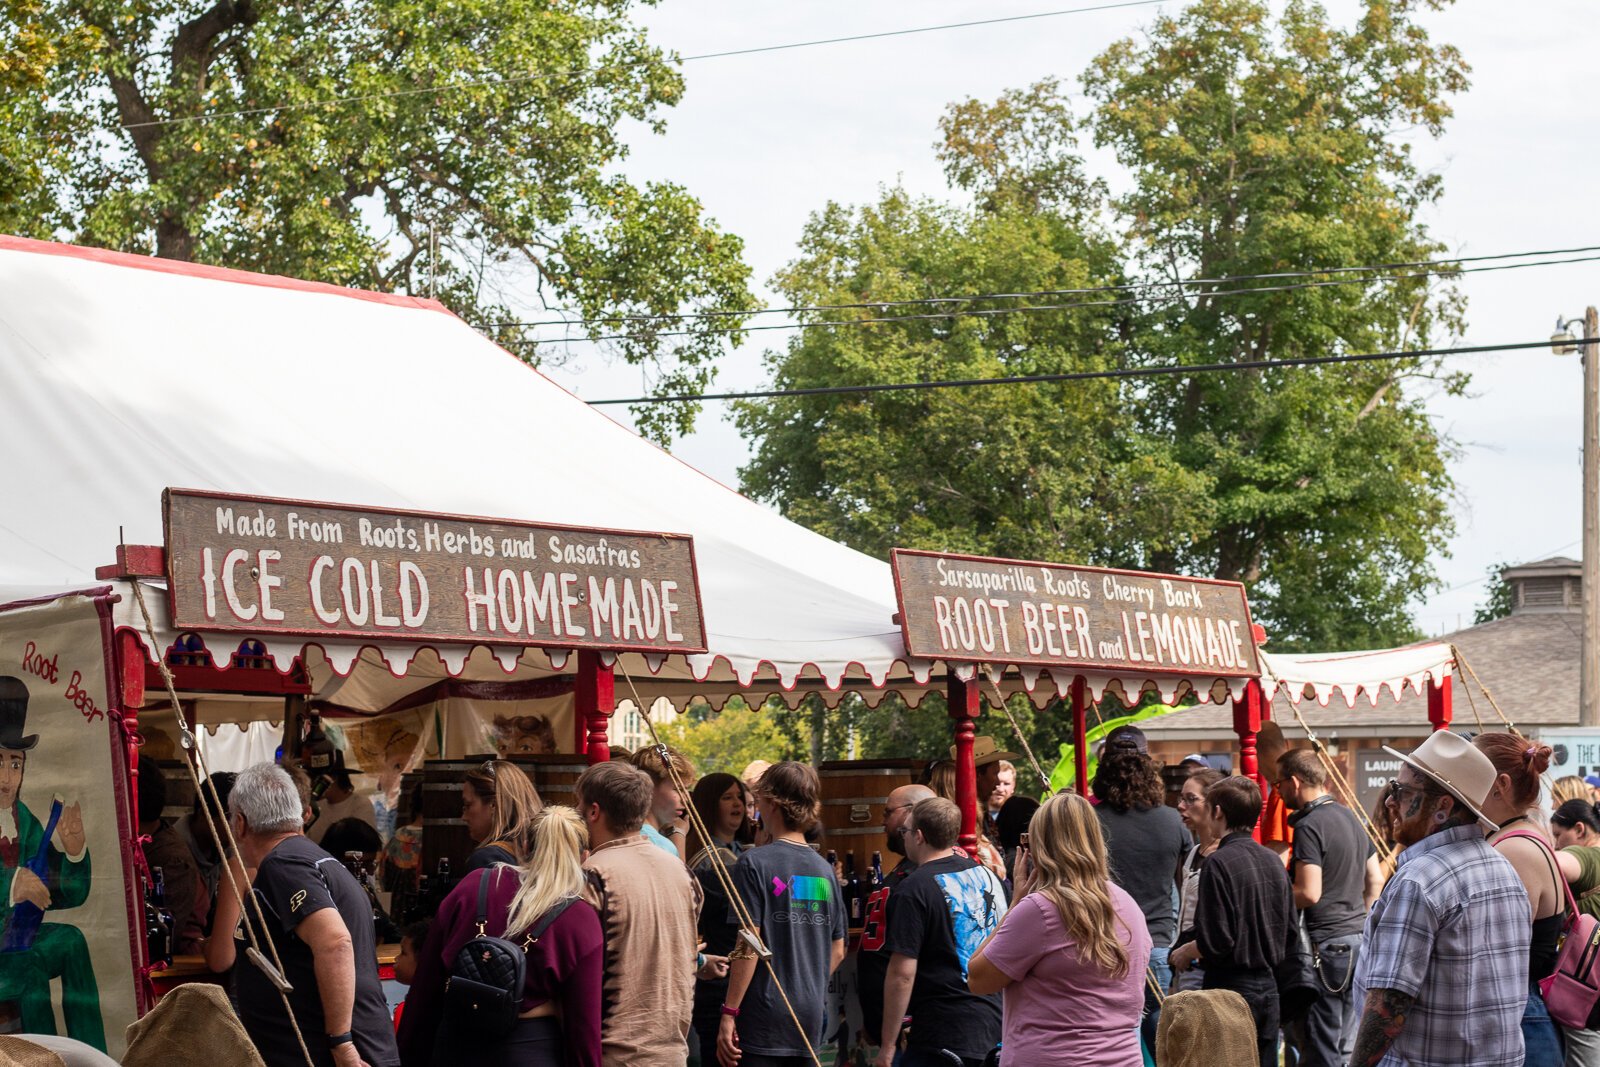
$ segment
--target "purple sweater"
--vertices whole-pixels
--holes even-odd
[[[529,952],[521,1011],[552,1001],[558,1002],[565,1036],[565,1056],[568,1067],[599,1067],[601,1060],[601,994],[604,944],[600,920],[592,907],[581,901],[566,908]],[[433,1060],[435,1041],[443,1017],[445,983],[458,950],[476,935],[476,902],[481,877],[492,877],[488,899],[486,933],[501,938],[519,882],[517,871],[498,867],[467,875],[448,895],[435,917],[425,945],[419,952],[416,971],[401,1020],[398,1041],[404,1067],[427,1067]]]

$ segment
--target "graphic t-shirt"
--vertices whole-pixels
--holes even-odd
[[[912,1020],[908,1046],[917,1049],[947,1049],[965,1058],[982,1058],[1001,1038],[1001,1001],[999,995],[978,996],[967,988],[967,966],[979,947],[999,925],[1007,909],[1003,887],[991,870],[963,856],[947,856],[919,866],[889,897],[886,948],[891,953],[915,958],[918,964],[909,1007]]]
[[[1366,918],[1364,895],[1366,862],[1376,851],[1356,817],[1348,808],[1329,797],[1293,814],[1288,821],[1293,830],[1291,880],[1302,863],[1322,867],[1322,890],[1319,902],[1304,910],[1307,933],[1315,944],[1333,937],[1362,934]]]
[[[355,964],[355,996],[352,1028],[359,1056],[373,1067],[390,1067],[399,1063],[393,1028],[377,970],[373,909],[365,892],[345,867],[304,836],[295,835],[278,844],[261,862],[251,889],[261,904],[286,977],[293,987],[289,1000],[314,1062],[321,1067],[334,1062],[324,1043],[313,1038],[329,1034],[318,989],[312,950],[294,933],[301,922],[321,910],[336,908],[350,933]],[[279,993],[258,968],[247,964],[235,967],[240,1019],[268,1067],[299,1067],[306,1062],[291,1027],[287,1026]]]
[[[734,885],[773,954],[772,962],[788,999],[813,1048],[821,1048],[833,942],[846,939],[848,918],[832,867],[808,846],[781,840],[746,851],[732,870]],[[766,966],[759,965],[741,1004],[736,1024],[741,1050],[767,1056],[809,1056]],[[738,924],[738,914],[729,908],[729,921]]]
[[[906,857],[892,870],[885,875],[884,884],[872,893],[868,901],[859,944],[857,971],[863,1030],[869,1043],[876,1044],[882,1029],[883,995],[890,953],[886,947],[887,931],[887,902],[890,895],[917,866]]]

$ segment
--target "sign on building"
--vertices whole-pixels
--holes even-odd
[[[1582,728],[1553,728],[1539,730],[1539,739],[1553,747],[1553,753],[1547,776],[1549,782],[1570,775],[1585,777],[1600,774],[1600,731]]]
[[[183,630],[374,638],[386,641],[430,641],[693,653],[707,650],[692,539],[688,535],[598,529],[168,489],[164,498],[169,595],[174,626]]]
[[[1055,564],[993,559],[897,549],[891,555],[905,644],[910,655],[947,660],[1081,668],[1252,677],[1260,675],[1253,628],[1243,586],[1233,582]]]
[[[1351,757],[1353,762],[1352,784],[1358,801],[1366,812],[1371,813],[1389,780],[1398,777],[1401,760],[1378,748],[1359,750]]]

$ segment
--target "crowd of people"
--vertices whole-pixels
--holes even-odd
[[[1600,1030],[1556,1025],[1541,994],[1575,910],[1600,918],[1600,781],[1541,784],[1552,750],[1513,732],[1435,733],[1407,755],[1372,813],[1353,811],[1325,755],[1266,737],[1261,787],[1198,756],[1183,761],[1174,799],[1141,730],[1126,725],[1105,738],[1087,798],[1064,791],[1040,800],[1018,785],[1014,757],[983,736],[974,744],[980,814],[976,848],[962,848],[953,759],[940,759],[885,798],[881,824],[893,862],[865,897],[855,969],[866,1061],[877,1067],[1201,1064],[1397,1065],[1461,1064],[1600,1067]],[[428,918],[403,930],[395,976],[410,988],[393,1016],[378,978],[371,893],[337,857],[349,851],[383,857],[384,881],[416,873],[422,820],[416,796],[402,803],[385,844],[347,782],[333,784],[331,822],[302,770],[268,763],[212,778],[188,815],[169,824],[151,813],[141,825],[148,862],[163,869],[176,942],[223,976],[244,1027],[266,1065],[482,1065],[800,1067],[838,1036],[829,982],[845,957],[852,924],[840,867],[824,857],[821,782],[811,765],[790,760],[701,777],[680,753],[656,746],[588,768],[576,782],[574,806],[547,805],[516,762],[489,759],[462,781],[462,819],[474,842],[463,876]],[[232,882],[251,887],[249,909],[288,988],[242,958],[252,947]],[[159,770],[141,768],[140,812],[159,813],[165,804]]]

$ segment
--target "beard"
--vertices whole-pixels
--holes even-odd
[[[907,855],[905,851],[904,834],[899,832],[887,833],[887,847],[890,852],[899,855],[903,857]]]

